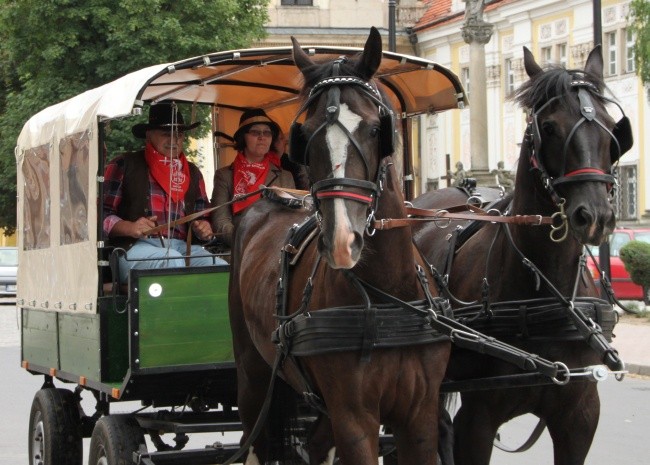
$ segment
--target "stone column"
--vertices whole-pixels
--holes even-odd
[[[487,109],[485,51],[484,46],[488,43],[493,32],[493,26],[483,20],[484,0],[466,0],[465,21],[461,30],[464,41],[470,45],[470,65],[469,69],[470,83],[470,135],[471,169],[472,175],[476,178],[479,185],[494,185],[494,176],[490,174],[488,163],[488,146]]]

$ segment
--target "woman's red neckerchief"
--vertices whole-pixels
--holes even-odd
[[[234,172],[233,175],[233,197],[250,193],[258,190],[265,180],[272,164],[279,168],[280,166],[280,160],[278,155],[273,150],[266,154],[261,162],[249,162],[242,152],[238,152],[233,163]],[[232,208],[233,214],[237,214],[252,204],[260,198],[262,194],[258,194],[233,203]]]

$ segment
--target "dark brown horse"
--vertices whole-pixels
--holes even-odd
[[[528,128],[524,137],[517,170],[514,194],[495,205],[506,215],[539,215],[556,218],[552,226],[454,222],[444,230],[429,222],[416,231],[414,237],[424,254],[441,275],[440,283],[448,280],[448,289],[454,300],[452,304],[469,325],[513,345],[551,360],[560,360],[572,368],[604,363],[617,370],[623,365],[604,339],[610,337],[614,319],[612,307],[597,299],[598,292],[581,262],[584,244],[600,244],[615,227],[614,211],[610,203],[612,186],[616,183],[611,164],[632,145],[629,123],[625,118],[616,124],[606,111],[602,75],[603,64],[600,47],[589,54],[584,71],[557,69],[541,70],[528,49],[524,50],[525,69],[530,79],[517,91],[516,101],[530,112]],[[454,419],[456,464],[488,465],[499,426],[516,416],[532,413],[545,421],[553,441],[555,465],[576,465],[584,463],[597,427],[600,407],[596,383],[572,382],[565,386],[540,385],[461,392],[462,405]],[[453,348],[447,376],[455,381],[515,374],[518,370],[509,364]],[[468,196],[461,189],[449,188],[421,195],[413,204],[420,208],[445,209],[466,203]],[[602,324],[605,336],[588,336],[599,329],[593,321]],[[477,313],[463,313],[462,309],[472,308],[471,303],[476,303]],[[449,237],[456,237],[456,249],[451,251]],[[575,310],[582,300],[586,301],[584,310]],[[452,233],[458,225],[464,229],[459,233]]]
[[[375,310],[362,308],[367,303],[359,287],[361,280],[400,299],[414,301],[425,296],[418,272],[410,227],[372,233],[370,225],[374,216],[396,218],[405,217],[401,187],[391,161],[391,113],[372,80],[381,60],[381,37],[374,27],[359,58],[318,64],[313,62],[294,39],[294,59],[305,79],[305,123],[292,129],[292,157],[302,158],[295,150],[304,151],[302,161],[308,163],[319,228],[318,239],[310,243],[279,286],[287,303],[284,312],[290,314],[299,310],[307,282],[312,285],[305,319],[323,310],[345,306],[358,306],[358,314],[371,317]],[[335,453],[326,440],[333,437],[336,454],[344,465],[378,464],[378,432],[381,424],[389,425],[394,431],[400,464],[434,465],[436,461],[437,401],[450,350],[449,342],[439,342],[375,349],[365,358],[360,350],[330,351],[286,358],[280,374],[299,393],[309,391],[321,398],[329,416],[329,421],[321,423],[320,437],[311,441],[311,463],[330,463]],[[305,210],[290,210],[263,200],[251,206],[238,227],[232,254],[230,293],[230,311],[238,376],[238,405],[246,441],[260,413],[278,350],[270,338],[278,326],[275,296],[281,274],[279,265],[280,251],[287,242],[287,230],[310,214]],[[249,450],[247,464],[262,463],[270,459],[264,430]],[[304,139],[304,147],[296,146],[296,139]]]

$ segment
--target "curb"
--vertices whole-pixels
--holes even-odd
[[[635,375],[650,376],[650,366],[642,365],[634,363],[630,363],[625,365],[625,368],[628,372],[628,374]]]

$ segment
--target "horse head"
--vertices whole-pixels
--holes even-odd
[[[613,166],[621,155],[631,147],[632,137],[629,122],[625,116],[617,124],[611,117],[604,106],[608,103],[618,104],[604,95],[603,61],[600,47],[596,47],[588,56],[584,70],[569,70],[559,67],[543,70],[536,62],[531,52],[524,46],[524,66],[530,79],[517,90],[515,100],[529,110],[529,119],[520,159],[516,188],[520,193],[526,190],[524,183],[530,182],[523,173],[535,172],[539,175],[535,181],[538,191],[547,192],[534,198],[549,198],[559,211],[558,221],[566,222],[564,228],[568,228],[579,243],[598,245],[611,233],[615,225],[615,214],[611,203],[612,191],[616,183]],[[531,199],[520,196],[521,209],[531,208]],[[559,241],[565,238],[563,234],[553,240]]]
[[[364,232],[372,220],[385,172],[381,159],[392,152],[393,114],[372,79],[380,64],[382,56],[382,47],[380,33],[373,27],[361,54],[355,58],[344,57],[325,63],[314,63],[301,48],[297,40],[292,38],[294,60],[305,80],[303,105],[297,116],[305,113],[304,124],[294,122],[290,131],[290,156],[294,161],[308,165],[321,231],[318,243],[319,252],[332,268],[350,269],[358,262],[364,243]]]

